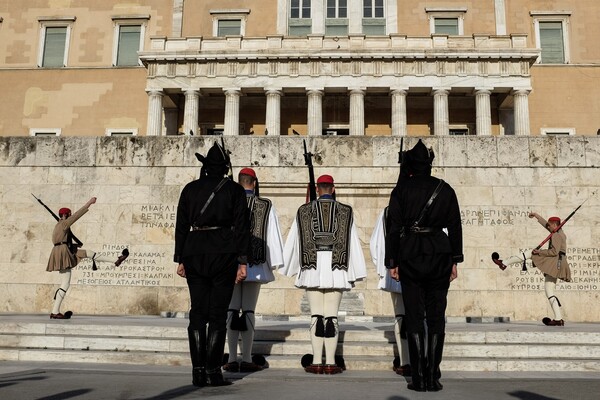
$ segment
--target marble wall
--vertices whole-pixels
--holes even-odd
[[[194,152],[206,153],[215,138],[212,137],[64,137],[52,138],[0,137],[0,241],[0,312],[49,313],[60,274],[45,272],[54,220],[32,195],[39,197],[55,211],[64,206],[76,209],[94,195],[99,200],[72,229],[87,248],[116,259],[125,246],[132,254],[121,267],[100,263],[97,272],[85,261],[73,271],[72,285],[62,307],[80,313],[103,314],[157,314],[163,311],[185,311],[190,307],[185,281],[176,275],[172,256],[177,199],[183,186],[198,176],[200,167]],[[508,317],[514,320],[537,320],[551,313],[543,291],[543,277],[535,268],[523,273],[517,264],[502,272],[489,259],[493,250],[505,257],[533,247],[546,237],[547,232],[526,214],[531,210],[546,216],[558,215],[564,218],[581,203],[586,202],[565,227],[569,245],[568,256],[573,272],[573,282],[557,285],[565,319],[573,321],[600,321],[600,309],[594,306],[600,298],[599,190],[600,138],[589,137],[425,137],[425,142],[435,150],[434,174],[450,183],[457,192],[463,217],[465,262],[459,265],[459,278],[451,285],[447,315],[457,317]],[[349,314],[393,315],[390,296],[377,290],[377,279],[367,246],[378,214],[385,205],[397,178],[400,137],[309,137],[306,142],[314,154],[315,174],[329,173],[335,177],[338,200],[352,205],[370,275],[345,297],[341,310]],[[307,176],[300,137],[240,137],[225,137],[226,146],[231,150],[235,173],[244,166],[254,167],[259,177],[262,195],[273,199],[285,237],[297,209],[305,200]],[[276,281],[262,287],[257,314],[306,314],[303,290],[293,288],[293,279],[278,275]],[[412,147],[418,138],[406,137],[404,147]]]

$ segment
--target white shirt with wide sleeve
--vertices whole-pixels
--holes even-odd
[[[348,264],[348,271],[340,270],[332,270],[332,251],[317,251],[317,269],[301,270],[300,265],[300,247],[299,230],[296,218],[294,220],[287,238],[284,249],[284,265],[278,272],[290,277],[296,276],[295,286],[299,288],[349,290],[354,286],[354,282],[366,278],[366,267],[359,237],[354,223],[352,223],[349,247]]]
[[[385,243],[384,218],[385,210],[380,213],[370,240],[370,252],[372,261],[376,268],[379,279],[378,288],[385,291],[396,293],[402,293],[401,283],[391,278],[388,270],[385,265]]]

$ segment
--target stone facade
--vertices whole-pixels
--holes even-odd
[[[200,166],[193,153],[206,152],[213,142],[212,137],[176,137],[0,138],[0,210],[2,217],[0,265],[0,312],[49,312],[60,276],[45,271],[54,221],[30,194],[36,195],[54,210],[65,205],[75,210],[93,196],[99,197],[88,214],[74,225],[74,231],[86,248],[116,257],[126,245],[132,256],[119,268],[101,263],[95,272],[85,261],[75,270],[64,308],[80,313],[105,314],[156,314],[162,311],[187,311],[189,303],[185,281],[177,276],[172,258],[176,206],[182,186],[198,176]],[[543,289],[543,276],[533,268],[524,273],[518,265],[501,272],[489,259],[493,250],[507,256],[537,245],[547,234],[526,212],[533,210],[545,216],[558,215],[564,218],[579,204],[588,201],[565,227],[574,280],[557,286],[567,321],[598,321],[600,310],[589,306],[600,300],[600,249],[597,243],[600,206],[597,175],[600,164],[600,140],[593,137],[423,137],[435,149],[434,174],[450,183],[457,191],[463,217],[465,262],[459,266],[459,277],[451,286],[447,315],[455,317],[507,317],[518,320],[537,320],[550,313]],[[377,290],[377,279],[367,246],[378,214],[386,204],[398,174],[399,137],[308,137],[307,142],[314,155],[315,174],[328,173],[335,177],[339,201],[352,205],[370,275],[345,297],[343,312],[376,316],[393,314],[389,295]],[[261,193],[272,199],[280,218],[282,231],[286,236],[296,211],[305,199],[307,172],[303,162],[301,137],[288,136],[270,137],[237,136],[224,138],[232,154],[235,172],[246,165],[254,167],[261,181]],[[263,287],[256,313],[302,315],[303,291],[293,287],[293,279],[277,275],[277,280]],[[404,148],[412,147],[418,138],[405,137]]]

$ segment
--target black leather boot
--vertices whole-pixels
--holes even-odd
[[[424,340],[424,333],[407,333],[407,338],[409,351],[409,355],[411,364],[412,380],[407,387],[408,389],[420,392],[426,392],[426,385],[424,373],[426,366]]]
[[[439,391],[443,389],[443,386],[438,379],[441,377],[441,372],[439,368],[442,358],[444,341],[445,339],[445,334],[430,334],[428,337],[428,346],[427,357],[428,363],[426,371],[426,387],[427,391]]]
[[[226,329],[220,330],[214,330],[209,327],[208,339],[207,356],[206,360],[207,382],[208,386],[223,386],[230,385],[233,383],[223,378],[221,367],[223,359],[224,349],[226,338]]]
[[[188,328],[188,337],[190,350],[190,354],[193,368],[193,380],[192,382],[194,386],[201,387],[206,386],[207,382],[206,371],[206,329],[196,330]]]

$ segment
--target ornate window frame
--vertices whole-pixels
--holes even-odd
[[[150,15],[117,15],[112,17],[113,23],[114,25],[112,59],[112,66],[117,67],[129,67],[127,66],[121,66],[117,65],[118,57],[120,30],[122,26],[140,26],[140,39],[138,51],[142,51],[144,46],[145,34]],[[138,58],[138,67],[143,65]]]
[[[39,42],[37,62],[37,66],[40,68],[63,68],[67,66],[70,43],[71,30],[76,18],[75,16],[58,16],[54,17],[39,17],[38,22],[40,23]],[[60,67],[47,67],[43,66],[44,60],[44,52],[46,44],[46,30],[50,27],[62,27],[66,28],[65,47],[63,57],[63,65]]]
[[[467,7],[455,7],[451,8],[435,7],[425,7],[425,11],[427,14],[429,20],[430,32],[431,35],[435,34],[435,18],[456,18],[458,22],[458,35],[464,35],[464,15],[467,11]]]
[[[219,37],[218,33],[219,29],[219,21],[228,20],[240,20],[240,32],[239,36],[245,36],[245,32],[246,28],[247,18],[250,13],[251,9],[216,9],[208,11],[212,15],[213,25],[213,37]]]
[[[564,64],[570,64],[570,48],[569,41],[570,19],[572,12],[567,10],[563,10],[561,11],[530,11],[530,15],[533,19],[534,28],[535,34],[536,48],[541,49],[541,42],[539,24],[541,22],[561,22],[562,26],[564,59]],[[542,64],[541,53],[535,63]]]

